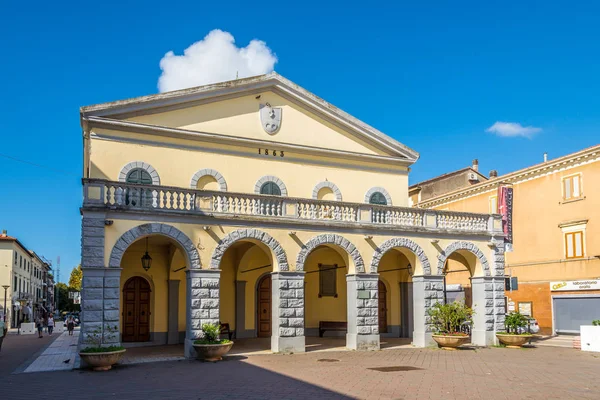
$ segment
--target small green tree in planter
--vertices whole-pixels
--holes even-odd
[[[532,334],[525,331],[525,329],[529,322],[527,317],[517,312],[513,312],[506,316],[505,322],[506,332],[498,332],[496,336],[500,342],[510,348],[520,348],[532,338]]]
[[[234,343],[227,339],[220,339],[220,335],[221,331],[220,324],[214,324],[206,323],[202,325],[203,337],[193,342],[193,346],[196,351],[198,359],[205,361],[218,361],[222,360],[222,357],[229,352]]]
[[[438,344],[442,348],[448,350],[454,350],[469,341],[469,335],[461,331],[462,327],[468,324],[472,324],[473,310],[461,302],[453,302],[448,304],[436,303],[428,312],[430,320],[434,333],[432,337]]]
[[[87,332],[87,341],[93,345],[80,350],[79,354],[83,361],[95,371],[103,371],[110,370],[122,357],[126,351],[124,347],[111,345],[105,346],[102,329],[101,326]],[[105,325],[105,330],[104,334],[108,336],[118,335],[118,330],[117,326]]]

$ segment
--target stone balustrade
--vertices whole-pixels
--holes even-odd
[[[428,231],[445,231],[502,235],[501,216],[495,215],[443,211],[405,207],[400,207],[333,201],[227,192],[200,190],[154,185],[143,185],[94,179],[84,179],[84,207],[114,210],[196,214],[203,215],[278,219],[287,221],[319,222],[400,228]]]

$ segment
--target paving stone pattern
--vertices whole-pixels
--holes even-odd
[[[497,348],[451,351],[432,349],[405,349],[368,352],[316,352],[288,355],[232,356],[220,363],[204,363],[193,360],[118,366],[107,372],[78,371],[7,375],[1,377],[3,398],[12,399],[33,397],[43,393],[58,393],[66,398],[89,399],[123,398],[130,399],[279,399],[491,399],[600,399],[600,358],[591,353],[561,348],[540,347],[520,350]]]
[[[50,371],[71,370],[75,365],[78,356],[77,345],[79,337],[79,331],[74,332],[74,336],[69,336],[67,331],[62,332],[60,331],[55,331],[52,336],[56,335],[60,336],[52,342],[48,348],[44,350],[42,354],[26,368],[24,372],[28,373],[33,372]],[[50,339],[49,336],[46,340]]]

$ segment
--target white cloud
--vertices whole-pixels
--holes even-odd
[[[236,75],[241,78],[269,73],[274,70],[274,65],[278,60],[276,56],[264,41],[254,39],[245,47],[236,47],[234,38],[230,33],[215,29],[199,41],[186,48],[183,55],[176,55],[171,51],[167,52],[160,62],[162,73],[158,81],[158,88],[160,92],[164,92],[236,79]]]
[[[541,132],[542,128],[530,126],[523,127],[520,123],[509,122],[505,122],[497,121],[493,125],[486,129],[486,132],[490,132],[502,137],[518,137],[518,136],[530,138],[536,133]]]

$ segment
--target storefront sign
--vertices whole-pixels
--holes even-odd
[[[600,290],[600,280],[596,279],[596,280],[567,281],[554,282],[550,282],[550,291],[572,291],[595,290]]]

